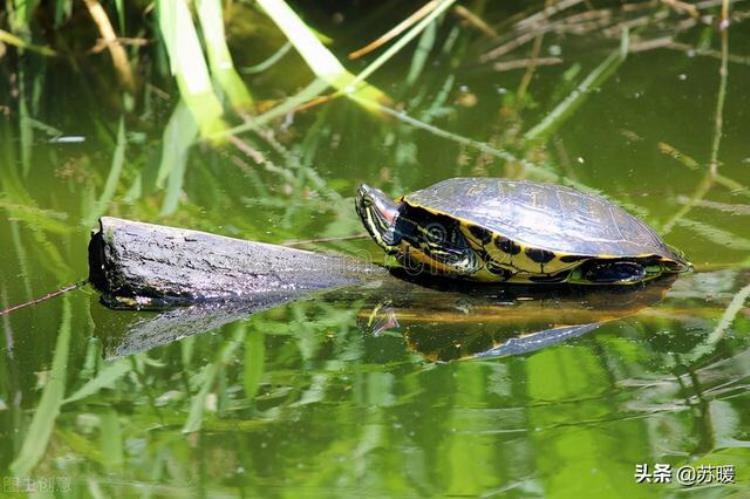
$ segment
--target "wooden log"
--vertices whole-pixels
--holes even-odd
[[[290,293],[352,285],[390,275],[386,269],[345,256],[323,254],[264,243],[242,240],[191,230],[149,224],[103,216],[98,232],[93,233],[89,245],[89,281],[103,293],[103,301],[108,305],[119,308],[156,308],[164,306],[247,299],[260,293]]]

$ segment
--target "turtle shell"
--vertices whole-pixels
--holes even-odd
[[[685,261],[673,252],[648,225],[601,196],[558,185],[496,178],[452,178],[403,196],[402,203],[447,216],[466,223],[480,226],[526,246],[562,253],[594,257],[643,257],[656,255],[678,262]]]

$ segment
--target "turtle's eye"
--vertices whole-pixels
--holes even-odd
[[[440,224],[429,224],[426,228],[426,235],[428,240],[433,243],[441,243],[447,241],[447,232],[445,228]]]

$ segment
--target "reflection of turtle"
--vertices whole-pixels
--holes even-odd
[[[683,257],[663,243],[656,233],[643,222],[601,197],[558,185],[490,178],[454,178],[401,197],[397,204],[378,190],[365,185],[360,187],[356,200],[357,211],[374,240],[405,267],[419,270],[426,268],[439,274],[480,281],[537,283],[542,282],[597,284],[629,284],[651,279],[665,273],[678,273],[689,269],[690,265]]]
[[[422,280],[419,285],[405,283],[397,288],[388,287],[385,294],[375,293],[368,297],[359,312],[359,325],[375,337],[403,337],[408,349],[420,353],[425,360],[436,361],[521,355],[555,345],[598,329],[601,325],[632,316],[662,300],[675,280],[674,274],[635,286],[619,286],[603,288],[576,286],[481,286],[466,282],[453,283],[443,280],[429,280],[427,288]]]

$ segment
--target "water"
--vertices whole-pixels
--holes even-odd
[[[563,58],[563,64],[539,67],[530,78],[522,107],[516,98],[525,70],[498,72],[476,61],[493,43],[449,17],[440,25],[427,67],[410,86],[405,77],[414,63],[409,49],[370,78],[413,116],[454,135],[445,136],[363,110],[352,102],[340,98],[270,124],[272,140],[251,133],[240,135],[264,160],[229,144],[215,149],[201,143],[190,149],[183,185],[178,171],[157,187],[164,131],[176,102],[176,89],[154,77],[164,94],[153,92],[121,121],[116,95],[106,98],[100,83],[80,86],[91,74],[30,57],[22,66],[31,117],[84,142],[57,140],[41,126],[19,127],[18,109],[0,119],[0,307],[22,302],[87,276],[87,235],[96,217],[104,214],[270,242],[344,236],[363,232],[351,199],[359,182],[368,182],[395,196],[452,176],[508,176],[561,181],[596,189],[650,222],[670,244],[684,250],[697,269],[668,286],[623,294],[593,290],[584,295],[511,290],[475,293],[413,289],[371,294],[323,293],[259,310],[222,310],[196,322],[149,312],[116,312],[101,306],[97,292],[84,288],[1,318],[0,402],[0,466],[5,492],[48,484],[61,495],[252,496],[412,496],[449,495],[585,497],[677,495],[680,484],[635,483],[636,465],[735,465],[737,484],[704,484],[701,495],[720,497],[746,494],[750,467],[748,407],[750,313],[745,302],[750,284],[749,176],[746,128],[750,121],[747,21],[732,24],[720,141],[716,141],[721,39],[714,28],[699,24],[678,35],[678,42],[705,49],[702,53],[672,47],[630,53],[541,146],[527,146],[519,138],[541,120],[618,47],[619,37],[546,35],[539,56]],[[510,355],[469,359],[517,337],[570,324],[594,325],[558,342]],[[274,74],[247,77],[259,100],[275,99],[310,81],[303,63],[291,55],[283,60],[291,81]],[[373,242],[363,239],[307,244],[306,248],[382,258]],[[675,32],[675,20],[631,32],[631,43]],[[341,57],[362,38],[344,30],[332,48]],[[497,159],[490,150],[503,148],[532,162],[531,167]],[[110,195],[105,193],[119,141],[124,158]],[[530,43],[503,60],[528,58]],[[714,153],[718,176],[706,181]],[[499,11],[486,14],[493,23],[507,16]],[[324,17],[319,28],[341,29]],[[393,22],[366,28],[378,34]],[[237,56],[252,65],[263,57]],[[739,2],[734,12],[747,16]]]

